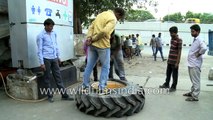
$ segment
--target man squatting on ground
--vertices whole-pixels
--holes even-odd
[[[187,96],[186,101],[198,101],[198,97],[200,92],[200,78],[201,68],[203,60],[203,53],[204,55],[207,49],[206,45],[202,39],[199,36],[201,30],[199,25],[195,24],[190,27],[191,31],[191,36],[194,37],[193,43],[192,44],[189,50],[188,57],[187,62],[188,60],[188,70],[190,78],[190,79],[192,83],[191,91],[188,93],[183,94],[183,96]]]
[[[91,46],[89,46],[87,63],[83,77],[83,89],[86,89],[90,87],[90,83],[89,85],[90,79],[90,75],[98,59],[100,60],[102,66],[101,67],[101,72],[99,82],[99,88],[100,92],[104,92],[107,82],[109,73],[110,63],[110,36],[114,29],[117,21],[124,17],[125,12],[124,11],[122,8],[115,8],[112,12],[112,10],[105,11],[99,14],[89,27],[87,37],[87,44]]]
[[[171,38],[171,42],[169,54],[167,63],[166,78],[165,82],[164,84],[159,86],[161,88],[169,88],[170,86],[170,79],[172,74],[173,82],[173,83],[170,89],[168,90],[171,92],[175,91],[176,89],[177,84],[178,80],[178,72],[181,55],[182,45],[182,39],[179,38],[177,32],[178,34],[178,28],[175,26],[174,26],[169,29],[169,30]]]

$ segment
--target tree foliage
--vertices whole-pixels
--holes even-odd
[[[188,11],[185,15],[181,15],[181,13],[176,13],[169,15],[167,15],[163,17],[163,21],[173,21],[178,23],[185,22],[186,19],[189,18],[197,18],[201,20],[201,23],[206,24],[212,24],[213,22],[213,14],[207,13],[194,13],[190,11]]]
[[[213,24],[213,14],[208,13],[204,13],[200,16],[201,22],[202,23],[209,24]]]
[[[94,17],[93,18],[90,16],[95,16],[99,13],[106,10],[113,9],[116,7],[120,7],[125,9],[127,11],[131,10],[133,4],[137,4],[142,2],[143,3],[141,7],[139,4],[139,7],[145,8],[146,6],[147,5],[156,8],[158,5],[159,4],[155,1],[157,0],[74,0],[74,33],[81,33],[81,29],[80,31],[82,24],[83,26],[87,26],[90,24]]]
[[[129,10],[126,16],[125,20],[131,22],[141,22],[148,19],[153,19],[154,17],[149,11],[141,10]]]
[[[201,15],[203,14],[199,13],[194,13],[190,11],[188,11],[184,17],[186,18],[184,19],[191,18],[196,18],[201,19]]]
[[[185,19],[190,18],[197,18],[201,20],[201,23],[208,24],[212,24],[213,22],[213,14],[207,13],[194,13],[190,11],[189,10],[186,14]]]
[[[95,16],[101,12],[106,10],[113,9],[116,7],[120,7],[126,9],[124,10],[129,10],[134,3],[138,1],[136,0],[74,0],[74,26],[76,29],[80,29],[82,28],[78,28],[82,25],[87,26],[91,23],[92,19],[91,16]],[[81,31],[77,30],[74,30],[74,33],[78,33]]]
[[[180,12],[176,13],[170,15],[167,15],[163,17],[163,21],[173,21],[177,23],[181,23],[184,17],[182,16]]]

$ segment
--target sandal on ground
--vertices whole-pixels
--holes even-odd
[[[183,95],[183,96],[190,97],[192,97],[192,94],[190,93],[186,93],[184,94]]]
[[[190,98],[186,98],[185,101],[199,101],[199,100],[192,97],[188,97]]]

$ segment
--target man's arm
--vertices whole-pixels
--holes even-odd
[[[55,36],[56,48],[56,54],[58,61],[59,66],[61,63],[60,57],[60,53],[57,42],[57,34],[55,32]]]
[[[42,70],[46,71],[46,68],[44,64],[43,53],[42,49],[43,51],[43,38],[40,34],[39,36],[38,34],[37,39],[38,53],[39,60],[40,66]]]
[[[40,66],[41,65],[45,64],[44,63],[43,56],[43,51],[42,53],[43,47],[43,39],[41,35],[39,35],[37,36],[37,40],[38,54]]]
[[[178,46],[178,50],[177,61],[175,66],[178,67],[178,66],[180,62],[181,55],[182,47],[182,41],[183,40],[179,39]]]
[[[57,36],[55,32],[55,36],[56,48],[56,55],[59,60],[60,56],[59,58],[60,54],[57,42]]]
[[[150,46],[152,46],[152,40],[154,39],[151,39],[150,42]]]
[[[205,54],[205,53],[207,49],[207,47],[205,43],[203,42],[205,41],[201,41],[200,46],[201,49],[200,49],[199,53],[201,54]]]
[[[199,45],[200,46],[200,50],[199,51],[195,53],[196,57],[200,57],[203,53],[204,55],[207,49],[207,47],[204,41],[201,41]]]
[[[109,20],[106,25],[101,31],[102,32],[100,32],[94,36],[92,37],[92,41],[96,41],[108,35],[109,34],[111,34],[114,29],[116,24],[116,20],[112,19],[113,20]]]

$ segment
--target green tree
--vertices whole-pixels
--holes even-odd
[[[188,11],[185,16],[185,19],[190,18],[194,18],[194,13],[190,11]]]
[[[184,17],[184,15],[183,17],[179,11],[178,13],[170,14],[172,15],[167,15],[163,17],[163,21],[173,21],[177,23],[180,23],[184,21],[182,21]]]
[[[188,11],[185,16],[185,19],[190,18],[196,18],[200,19],[200,18],[202,14],[200,13],[194,13],[190,11]]]
[[[188,11],[185,16],[185,19],[190,18],[197,18],[201,20],[201,23],[208,24],[212,24],[213,22],[213,14],[207,13],[194,13],[190,11]]]
[[[200,17],[201,23],[209,24],[213,24],[213,14],[207,13],[203,13]]]
[[[81,34],[82,32],[82,30],[81,25],[88,26],[93,19],[91,17],[92,15],[95,16],[99,13],[106,10],[115,8],[116,7],[121,7],[125,9],[125,10],[129,10],[134,3],[138,1],[136,0],[74,0],[74,33],[77,34]]]
[[[126,16],[126,21],[133,22],[141,22],[148,19],[153,19],[154,17],[149,11],[141,10],[129,10]]]
[[[194,18],[199,18],[200,19],[202,14],[200,13],[194,13],[194,17],[193,15]]]
[[[82,29],[81,26],[88,26],[91,22],[93,20],[91,17],[91,16],[95,16],[99,13],[106,10],[115,8],[116,7],[121,7],[125,9],[127,11],[131,10],[131,7],[134,5],[132,4],[136,4],[140,1],[140,2],[143,1],[143,3],[146,3],[145,6],[141,6],[145,8],[147,4],[149,6],[150,6],[154,8],[157,8],[158,4],[155,0],[78,0],[74,0],[74,33],[76,34],[80,34],[82,33]]]

